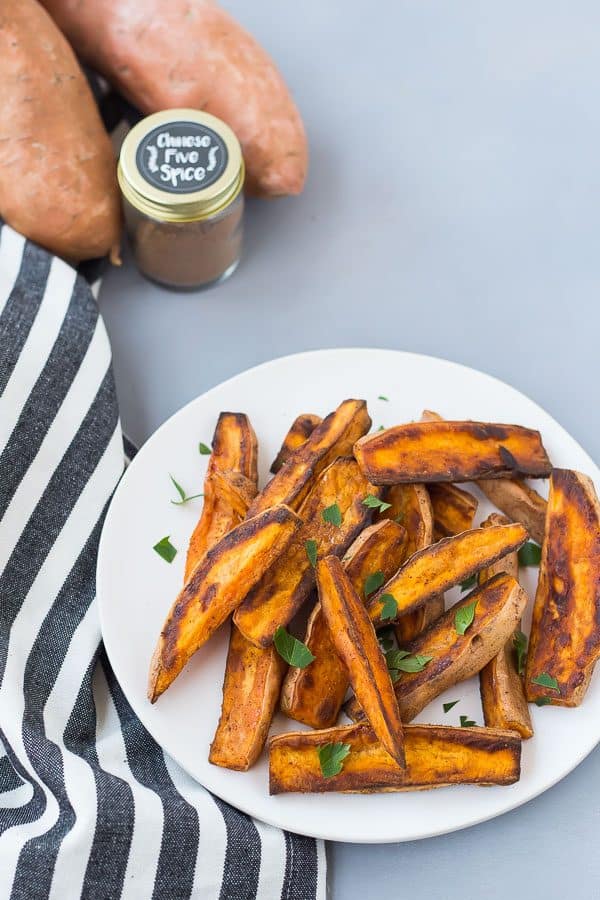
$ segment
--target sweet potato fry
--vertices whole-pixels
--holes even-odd
[[[274,647],[258,648],[245,639],[235,625],[231,622],[231,633],[225,673],[221,717],[210,749],[209,762],[219,766],[244,772],[252,766],[262,751],[278,698],[286,664]]]
[[[432,505],[434,525],[434,537],[436,541],[444,537],[452,536],[473,528],[473,521],[478,505],[477,499],[470,493],[450,483],[429,483],[428,488]]]
[[[248,417],[241,413],[222,412],[219,416],[213,438],[211,455],[204,484],[204,500],[201,516],[190,538],[185,569],[185,581],[193,570],[208,549],[221,539],[226,533],[241,522],[256,491],[257,477],[257,439]],[[219,478],[219,472],[224,476]]]
[[[303,526],[280,559],[250,593],[235,612],[234,621],[246,638],[258,646],[268,646],[272,641],[277,628],[288,623],[311,593],[315,583],[315,572],[308,557],[306,545],[309,540],[316,541],[318,555],[342,555],[369,520],[371,512],[362,502],[366,495],[378,490],[367,482],[353,458],[344,457],[334,460],[318,479],[299,511]],[[323,511],[336,503],[342,520],[340,526],[324,520]]]
[[[386,502],[391,503],[390,508],[381,513],[379,517],[388,517],[402,523],[408,533],[408,543],[406,553],[407,559],[419,550],[431,544],[433,540],[433,510],[428,490],[423,484],[398,484],[388,488],[385,495]],[[401,617],[395,627],[396,636],[400,642],[413,639],[444,612],[444,598],[442,594],[429,600],[413,612]]]
[[[269,744],[270,790],[271,795],[286,792],[317,793],[330,791],[364,793],[422,790],[458,784],[507,785],[520,780],[521,743],[517,735],[509,731],[486,728],[460,728],[436,725],[407,725],[404,730],[405,768],[398,766],[383,747],[367,723],[348,726],[309,732],[305,731],[282,734],[272,737]],[[325,778],[321,771],[318,750],[325,745],[338,742],[346,744],[350,750],[344,761],[341,773]]]
[[[290,667],[284,681],[281,696],[281,709],[289,717],[316,728],[324,728],[335,724],[349,684],[347,670],[337,655],[320,603],[317,602],[309,617],[303,641],[315,657],[314,661],[305,669]],[[407,538],[406,530],[399,524],[391,520],[384,519],[363,530],[353,543],[342,560],[346,573],[359,596],[364,597],[365,583],[368,576],[380,571],[385,579],[394,573],[404,558]]]
[[[270,509],[251,519],[247,519],[227,534],[203,556],[172,606],[160,635],[150,666],[148,695],[152,703],[170,685],[190,658],[224,621],[274,562],[284,551],[302,524],[300,518],[290,509],[282,505]]]
[[[576,706],[581,704],[600,653],[600,504],[590,477],[572,470],[555,469],[552,473],[539,579],[533,612],[526,675],[526,696],[531,702],[548,697],[553,705]],[[556,680],[556,688],[533,683],[541,676]]]
[[[254,516],[259,512],[274,505],[284,503],[293,509],[298,510],[320,474],[336,457],[351,455],[353,446],[357,439],[368,431],[371,425],[365,401],[361,400],[346,400],[317,426],[306,441],[281,468],[255,499],[249,511],[249,516]]]
[[[523,526],[517,523],[474,529],[453,537],[442,540],[414,554],[368,603],[369,613],[376,626],[381,625],[381,615],[384,605],[383,596],[391,594],[397,603],[397,617],[412,611],[431,598],[462,582],[507,554],[518,549],[527,540],[527,533]]]
[[[517,657],[513,637],[513,633],[499,653],[482,668],[479,674],[480,690],[484,719],[486,726],[517,731],[523,739],[531,738],[533,731],[528,706],[524,693],[523,681],[517,669]],[[513,552],[479,573],[479,584],[482,585],[495,575],[505,572],[517,580],[519,571],[517,552]],[[482,523],[482,527],[507,524],[508,520],[503,516],[493,513]]]
[[[519,478],[510,479],[482,479],[477,482],[478,486],[488,499],[512,521],[522,523],[527,529],[532,539],[541,545],[543,541],[547,502],[532,488]]]
[[[378,519],[392,519],[401,523],[407,531],[408,541],[406,551],[407,559],[417,551],[431,544],[433,540],[433,509],[427,488],[420,484],[399,484],[388,487],[385,493],[384,498],[386,502],[391,504],[390,508],[378,514]]]
[[[320,601],[333,643],[340,658],[347,668],[351,684],[369,722],[382,745],[399,766],[405,766],[402,724],[395,694],[385,659],[380,649],[375,631],[361,599],[354,589],[338,557],[328,557],[319,561],[317,565],[317,583]]]
[[[499,652],[517,627],[527,601],[527,594],[511,576],[500,573],[451,608],[416,639],[403,646],[413,656],[434,657],[420,672],[401,674],[394,686],[403,723],[409,722],[432,700],[446,689],[474,675]],[[463,635],[458,633],[455,624],[455,616],[458,610],[476,601],[474,619]],[[356,719],[364,715],[355,696],[344,708],[351,718]]]
[[[305,443],[316,427],[322,420],[319,416],[310,413],[300,414],[296,419],[295,419],[286,435],[279,451],[270,468],[271,473],[276,474],[279,470],[292,454],[296,450]]]
[[[550,474],[551,465],[541,441],[539,432],[519,426],[475,422],[421,421],[392,427],[382,432],[368,435],[358,440],[354,447],[354,454],[367,478],[373,483],[382,485],[417,482],[459,482],[518,475],[545,477]]]
[[[541,544],[543,540],[546,509],[546,501],[520,478],[505,478],[497,479],[478,479],[477,485],[487,498],[505,514],[511,521],[520,522],[526,527],[532,539]],[[422,421],[443,421],[443,417],[433,411],[425,410],[422,415]]]

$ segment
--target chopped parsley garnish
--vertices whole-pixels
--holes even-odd
[[[154,551],[163,559],[168,563],[172,563],[172,562],[177,554],[177,550],[171,543],[169,537],[171,536],[165,536],[153,546]]]
[[[290,665],[299,668],[306,668],[315,658],[306,645],[290,634],[284,627],[280,626],[276,631],[273,639],[275,647],[280,656]]]

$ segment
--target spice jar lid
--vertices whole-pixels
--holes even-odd
[[[244,165],[239,141],[232,130],[218,118],[205,112],[188,108],[180,108],[162,111],[148,116],[135,125],[126,136],[121,149],[118,167],[118,181],[124,197],[139,211],[158,220],[173,222],[188,222],[208,218],[231,203],[242,189],[244,178]]]

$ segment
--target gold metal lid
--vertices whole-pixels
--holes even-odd
[[[121,191],[130,204],[143,213],[157,220],[172,222],[189,222],[208,218],[227,206],[238,196],[244,184],[244,165],[239,141],[232,130],[221,120],[205,112],[188,108],[179,108],[158,112],[143,119],[130,130],[122,144],[117,173]]]

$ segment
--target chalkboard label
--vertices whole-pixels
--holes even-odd
[[[193,193],[206,188],[215,183],[223,173],[227,165],[228,155],[226,146],[222,138],[212,129],[191,121],[176,121],[161,125],[151,130],[141,141],[136,151],[136,164],[140,173],[147,182],[154,187],[173,194]]]

